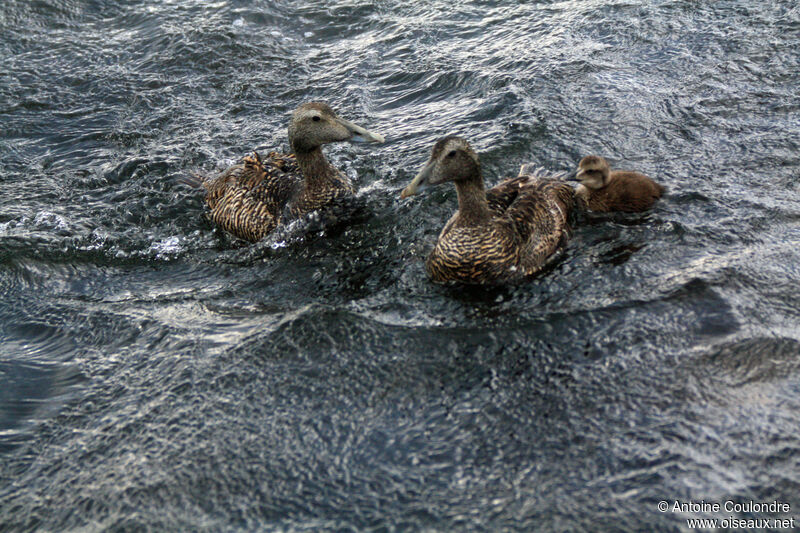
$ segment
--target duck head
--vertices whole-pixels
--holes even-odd
[[[292,113],[288,130],[289,139],[292,150],[296,153],[305,153],[313,151],[323,144],[344,141],[384,143],[383,135],[371,132],[351,122],[337,116],[334,110],[327,104],[320,102],[310,102],[301,105]]]
[[[472,181],[481,179],[480,165],[478,157],[467,141],[457,136],[449,136],[438,140],[434,146],[429,160],[412,181],[401,193],[401,198],[405,198],[418,193],[430,185],[437,185],[449,181]]]
[[[579,162],[578,169],[575,179],[585,186],[590,189],[599,189],[603,187],[607,184],[610,175],[610,171],[608,163],[603,157],[591,155],[585,157]]]

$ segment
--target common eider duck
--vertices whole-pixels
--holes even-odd
[[[446,224],[426,262],[426,270],[433,281],[487,284],[516,280],[536,273],[542,269],[554,253],[559,250],[569,236],[570,229],[568,219],[574,203],[573,189],[561,179],[547,179],[545,172],[541,170],[505,180],[489,190],[485,190],[478,156],[463,137],[449,136],[436,141],[429,160],[413,180],[401,193],[402,199],[416,194],[428,185],[435,185],[450,181],[454,182],[458,198],[458,210]]]
[[[204,182],[203,186],[207,189],[206,202],[210,209],[210,219],[222,229],[240,238],[253,242],[260,240],[278,225],[323,207],[340,198],[353,195],[355,191],[348,177],[329,163],[320,149],[323,144],[342,141],[383,143],[385,138],[337,116],[329,105],[319,102],[301,104],[292,114],[288,128],[289,143],[293,153],[286,156],[272,151],[264,160],[256,153],[243,159],[242,163],[232,166],[217,177]]]
[[[625,212],[640,212],[649,209],[661,197],[665,190],[662,186],[643,174],[630,171],[611,171],[608,163],[603,157],[592,155],[584,157],[580,162],[574,179],[581,182],[575,192],[576,196],[583,205],[591,211],[602,212],[620,211]]]

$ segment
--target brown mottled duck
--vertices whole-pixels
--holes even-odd
[[[333,109],[325,103],[311,102],[299,106],[293,113],[289,122],[288,133],[292,154],[284,155],[273,152],[263,159],[256,153],[244,158],[243,162],[228,169],[218,176],[202,183],[207,190],[206,201],[210,209],[210,219],[224,230],[240,238],[253,242],[258,241],[279,225],[326,206],[337,200],[354,194],[354,188],[347,176],[330,164],[322,153],[321,146],[327,143],[346,141],[383,143],[384,138],[337,116]]]
[[[458,210],[446,224],[426,262],[426,270],[434,281],[485,284],[516,280],[539,272],[566,241],[570,232],[568,218],[573,206],[574,197],[572,188],[562,180],[548,179],[542,169],[532,173],[521,171],[519,177],[507,179],[487,191],[484,186],[479,159],[466,140],[452,135],[436,141],[428,162],[401,194],[403,198],[414,195],[428,185],[435,185],[450,181],[454,182],[458,198]]]
[[[625,212],[639,212],[644,211],[652,207],[665,191],[664,187],[643,174],[631,171],[611,171],[608,163],[603,157],[591,155],[585,157],[580,161],[577,174],[574,179],[581,182],[575,193],[580,203],[590,210],[600,212],[620,211]]]

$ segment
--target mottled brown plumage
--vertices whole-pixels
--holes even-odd
[[[559,250],[569,236],[568,218],[573,206],[572,188],[561,180],[546,179],[543,171],[522,175],[505,181],[485,192],[478,156],[464,139],[451,136],[439,140],[434,146],[431,157],[423,169],[400,196],[405,197],[415,194],[425,186],[454,181],[458,195],[459,209],[446,224],[426,262],[427,272],[434,281],[443,282],[452,281],[481,284],[509,281],[539,272],[555,252]]]
[[[335,200],[353,195],[354,189],[347,176],[330,165],[321,151],[321,144],[350,140],[361,140],[371,142],[383,142],[383,138],[336,116],[335,112],[325,103],[311,102],[302,105],[294,111],[289,126],[289,139],[293,154],[283,155],[272,151],[264,160],[256,153],[203,184],[207,190],[206,201],[210,209],[210,219],[224,230],[240,238],[255,242],[271,232],[276,226],[328,205]]]
[[[620,211],[627,212],[640,212],[651,208],[662,195],[666,189],[648,177],[638,172],[622,171],[611,171],[607,162],[604,158],[597,156],[586,156],[580,162],[576,179],[581,182],[575,192],[576,196],[583,207],[593,211],[602,212]]]

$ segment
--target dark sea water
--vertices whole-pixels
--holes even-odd
[[[0,14],[0,531],[496,531],[683,531],[692,518],[800,518],[800,9],[795,1],[377,1],[308,2],[3,0]],[[648,214],[581,216],[565,254],[551,269],[525,284],[490,289],[442,287],[427,280],[423,260],[457,203],[449,185],[401,202],[399,193],[425,161],[434,140],[446,134],[465,135],[480,153],[487,183],[494,184],[529,161],[553,170],[572,170],[583,155],[601,153],[619,167],[643,171],[667,186],[670,193]],[[327,156],[357,182],[366,208],[347,225],[310,231],[285,230],[253,246],[219,233],[205,220],[202,194],[184,178],[227,166],[252,150],[287,149],[287,113],[312,98],[328,101],[345,117],[387,137],[384,146],[331,145]],[[659,512],[660,502],[786,502],[791,512]]]

